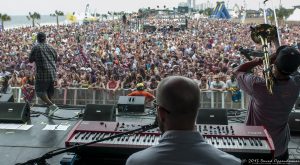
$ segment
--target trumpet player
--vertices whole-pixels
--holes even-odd
[[[300,54],[298,50],[292,47],[286,46],[280,46],[275,53],[270,56],[270,63],[271,77],[268,77],[274,81],[272,88],[273,94],[268,91],[267,86],[265,82],[265,78],[256,76],[248,71],[259,65],[263,65],[263,58],[256,58],[237,67],[234,71],[234,73],[237,78],[238,84],[241,89],[250,96],[250,99],[248,107],[248,112],[246,121],[246,125],[259,126],[264,126],[272,137],[275,147],[275,159],[280,160],[289,160],[288,144],[290,139],[290,132],[288,122],[289,115],[299,94],[300,88],[300,76],[292,76],[291,74],[296,71],[300,63]]]

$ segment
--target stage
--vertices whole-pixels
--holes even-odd
[[[73,118],[79,114],[77,113],[82,113],[84,109],[82,108],[67,108],[63,109],[60,109],[55,115],[66,118],[61,120],[54,119],[50,119],[38,113],[32,113],[31,120],[28,124],[34,125],[28,130],[8,130],[0,129],[0,164],[3,165],[13,165],[13,164],[26,162],[27,160],[36,158],[41,156],[49,151],[64,147],[64,143],[66,139],[68,134],[75,125],[80,119]],[[150,114],[151,115],[146,115],[124,116],[117,115],[116,120],[122,122],[126,121],[131,122],[137,122],[145,124],[153,123],[155,116]],[[289,144],[290,159],[300,159],[299,147],[300,143],[300,135],[293,135]],[[68,125],[69,127],[65,130],[43,130],[47,124],[54,125]],[[58,165],[65,154],[62,154],[47,160],[48,164]],[[34,107],[30,109],[38,112],[44,113],[46,109],[45,107]]]

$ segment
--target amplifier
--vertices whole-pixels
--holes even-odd
[[[107,105],[109,104],[103,105],[91,104],[87,104],[85,110],[83,117],[83,120],[86,121],[115,121],[115,110],[114,105]]]
[[[300,111],[294,111],[296,112],[292,112],[289,117],[289,123],[288,121],[290,129],[291,133],[300,133]]]
[[[9,123],[23,123],[27,122],[30,118],[30,107],[28,103],[16,103],[2,102],[4,103],[0,103],[0,122]]]
[[[135,113],[135,112],[139,113],[143,113],[145,110],[145,97],[143,96],[120,96],[119,98],[117,108],[118,106],[118,112],[121,113]]]

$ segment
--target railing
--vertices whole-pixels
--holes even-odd
[[[103,89],[83,88],[63,88],[59,89],[55,89],[54,95],[52,100],[55,104],[62,105],[75,105],[98,104],[116,104],[118,100],[119,96],[124,96],[133,91],[131,90],[127,90],[121,89],[114,92],[110,90]],[[233,102],[231,98],[231,92],[226,91],[222,92],[210,91],[201,91],[200,100],[201,104],[201,108],[225,108],[244,109],[248,103],[248,96],[244,94],[241,90],[241,100],[238,102]],[[20,87],[14,87],[13,90],[14,97],[16,102],[24,102],[22,91]],[[32,101],[32,103],[39,104],[44,104],[41,100],[36,97]],[[156,91],[151,92],[155,95]]]

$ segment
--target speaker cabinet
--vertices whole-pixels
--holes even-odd
[[[14,99],[13,94],[4,94],[0,93],[0,103],[3,102],[14,102]]]
[[[141,113],[145,112],[145,96],[120,96],[118,102],[117,106],[118,108],[118,113]]]
[[[86,121],[115,121],[115,109],[114,105],[103,105],[91,104],[87,104],[85,110],[83,117],[83,120]]]
[[[27,122],[30,118],[30,107],[28,103],[17,103],[4,102],[0,103],[0,122],[5,123],[23,123]]]

